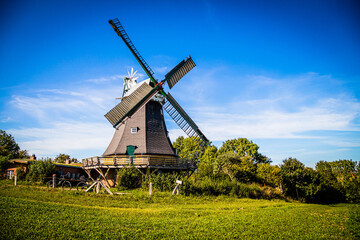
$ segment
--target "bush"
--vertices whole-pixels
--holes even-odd
[[[251,198],[260,199],[260,198],[264,199],[283,198],[283,197],[279,190],[269,187],[261,187],[255,183],[249,184],[238,182],[231,181],[230,179],[219,179],[205,178],[201,180],[194,178],[189,178],[184,183],[184,191],[185,195],[213,195],[217,196],[220,195],[229,195],[233,196]]]
[[[118,170],[117,173],[117,188],[119,189],[123,189],[123,188],[127,189],[131,189],[140,187],[141,185],[141,173],[133,166],[129,167],[126,167]]]
[[[161,191],[171,191],[175,188],[176,184],[176,180],[183,180],[182,173],[178,172],[172,172],[168,173],[164,173],[144,176],[143,179],[142,189],[148,189],[150,181],[152,183],[153,189],[155,189]]]
[[[17,179],[20,180],[24,180],[26,178],[26,174],[25,170],[23,166],[16,168]]]
[[[33,182],[45,182],[49,180],[56,171],[56,167],[50,159],[46,159],[48,160],[44,160],[34,161],[29,167],[29,172],[26,177],[26,180]]]

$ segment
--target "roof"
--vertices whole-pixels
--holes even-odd
[[[36,161],[38,160],[23,159],[12,159],[11,158],[10,163],[19,163],[28,164],[32,162]]]
[[[81,166],[83,165],[80,163],[72,164],[58,163],[53,163],[54,165],[64,167],[78,168],[82,168]]]
[[[14,163],[29,164],[33,162],[40,161],[42,160],[38,160],[22,159],[13,159],[9,161],[11,162],[9,163]],[[75,163],[71,164],[59,163],[53,162],[54,165],[58,166],[67,167],[78,168],[82,168],[81,165],[82,167],[81,163]]]

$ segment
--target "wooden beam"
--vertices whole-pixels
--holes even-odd
[[[135,168],[144,176],[146,176],[146,174],[144,174],[139,168]]]
[[[103,186],[104,189],[111,195],[113,195],[113,193],[107,188],[103,182],[99,181],[99,183],[102,187]]]
[[[106,182],[108,186],[109,188],[110,186],[110,185],[108,181],[107,180],[107,179],[100,168],[98,170],[97,168],[94,170],[98,171],[99,174],[103,177]]]
[[[90,178],[94,181],[95,181],[91,176],[91,168],[90,170],[88,169],[84,169],[84,171],[88,174],[89,178]]]

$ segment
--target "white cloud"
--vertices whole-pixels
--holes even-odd
[[[295,112],[290,112],[262,109],[255,112],[242,112],[235,111],[231,106],[223,107],[220,109],[215,108],[211,111],[201,111],[201,108],[194,112],[194,117],[198,120],[199,124],[209,136],[210,139],[217,141],[235,138],[240,136],[244,136],[250,138],[314,138],[314,136],[306,135],[306,132],[318,130],[345,131],[359,131],[360,129],[351,125],[351,121],[355,118],[355,113],[351,111],[355,108],[359,111],[360,107],[360,103],[352,103],[355,105],[349,109],[339,109],[333,110],[331,104],[325,106],[321,101],[318,105],[311,107],[307,107]],[[242,105],[246,105],[245,101]],[[345,102],[343,105],[349,104]]]
[[[170,129],[169,132],[169,137],[172,142],[174,142],[178,137],[182,136],[186,137],[186,135],[184,131],[179,128],[175,128],[177,129]]]
[[[85,80],[85,82],[89,82],[97,84],[108,82],[115,80],[121,80],[122,82],[123,76],[124,75],[112,75],[114,76],[102,77],[91,79]]]
[[[155,67],[154,70],[156,73],[161,74],[166,74],[169,70],[168,71],[169,68],[165,66],[163,67]]]
[[[75,157],[83,158],[86,157],[92,157],[86,155],[86,150],[97,151],[102,155],[110,141],[111,136],[114,131],[112,127],[104,123],[92,123],[70,122],[55,122],[46,128],[27,128],[13,129],[7,130],[13,135],[22,140],[18,142],[22,149],[27,149],[32,153],[34,153],[40,157],[50,156],[54,156],[60,153],[69,153],[73,156],[73,152],[84,151],[84,154]]]
[[[360,146],[347,139],[335,139],[331,136],[326,135],[323,131],[360,131],[360,127],[357,123],[360,112],[360,103],[343,88],[339,82],[328,75],[321,75],[310,73],[296,76],[276,77],[264,75],[237,75],[230,72],[224,67],[220,66],[209,71],[199,70],[196,74],[188,76],[175,87],[171,91],[181,105],[189,114],[208,138],[212,141],[220,141],[240,137],[246,137],[250,139],[307,139],[318,140],[328,145],[345,148]],[[73,154],[79,158],[87,157],[104,152],[114,131],[103,115],[116,104],[115,98],[121,96],[122,90],[122,81],[116,84],[110,80],[120,80],[120,74],[108,77],[88,80],[66,89],[39,89],[23,93],[19,92],[11,98],[11,113],[2,115],[8,117],[4,121],[15,121],[21,125],[34,126],[29,128],[13,128],[8,131],[20,142],[20,147],[40,156],[53,156],[62,153]],[[183,131],[172,124],[168,124],[169,136],[173,142],[178,136],[184,136]],[[284,155],[268,148],[268,157]],[[297,153],[295,149],[307,150],[299,144],[291,153]],[[233,79],[225,84],[222,79]]]
[[[6,118],[1,119],[0,122],[5,123],[12,121],[12,118],[8,117],[4,117]]]
[[[228,92],[227,95],[210,95],[203,91],[196,93],[197,88],[180,93],[181,99],[185,103],[185,107],[191,116],[211,141],[220,141],[240,137],[246,137],[252,139],[319,139],[323,140],[328,138],[324,133],[324,131],[360,131],[360,127],[356,122],[360,114],[360,102],[345,90],[342,87],[338,80],[334,80],[331,76],[309,73],[296,76],[279,78],[253,75],[239,76],[240,82],[234,82],[233,86],[221,86],[227,90],[220,90],[221,94]],[[213,84],[217,75],[215,71],[201,79],[197,77],[197,86],[203,85],[207,87]],[[308,132],[323,131],[316,134]],[[327,93],[321,92],[325,87]],[[238,86],[243,85],[244,90]]]

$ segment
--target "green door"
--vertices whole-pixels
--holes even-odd
[[[130,163],[133,164],[133,158],[136,146],[130,145],[127,146],[127,151],[126,151],[128,156],[129,156]]]

